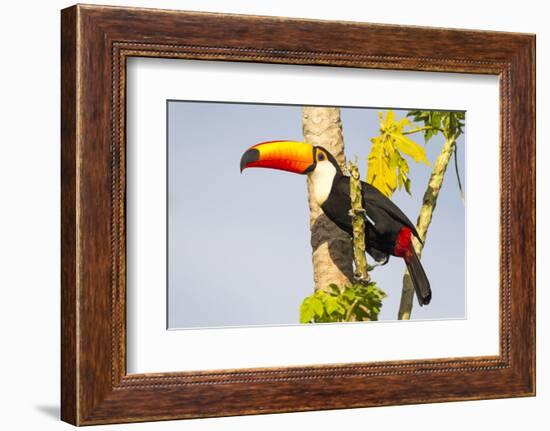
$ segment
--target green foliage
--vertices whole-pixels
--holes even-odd
[[[422,162],[429,166],[430,164],[426,157],[426,152],[424,148],[405,135],[416,132],[413,130],[404,131],[405,127],[413,127],[411,121],[406,117],[396,122],[393,110],[388,110],[385,119],[382,112],[379,113],[380,123],[380,135],[371,139],[372,145],[371,151],[368,157],[368,170],[367,181],[389,197],[399,188],[405,187],[406,191],[410,194],[409,164],[403,155],[410,157],[416,162]]]
[[[424,123],[425,127],[423,126],[425,142],[441,131],[446,141],[453,141],[453,147],[455,171],[459,190],[462,201],[464,202],[464,193],[458,167],[457,153],[458,149],[456,143],[456,141],[463,132],[465,117],[465,112],[449,111],[410,111],[406,116],[413,117],[413,121]]]
[[[339,287],[335,284],[329,284],[330,291],[317,290],[315,293],[305,298],[300,307],[300,323],[323,323],[353,321],[371,321],[378,320],[378,316],[382,305],[382,300],[387,296],[385,292],[376,286],[375,282],[370,282],[366,285],[358,283],[348,286]]]
[[[424,137],[426,142],[439,132],[441,132],[446,139],[457,139],[463,132],[465,113],[456,111],[423,111],[417,110],[415,111],[410,111],[407,115],[407,117],[412,117],[414,122],[424,123]]]

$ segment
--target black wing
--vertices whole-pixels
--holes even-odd
[[[368,216],[371,217],[376,224],[379,217],[379,210],[382,210],[396,220],[411,229],[416,238],[421,242],[420,238],[415,226],[393,201],[387,197],[375,187],[365,182],[361,182],[365,209]]]

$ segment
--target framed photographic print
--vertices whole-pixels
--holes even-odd
[[[526,396],[535,395],[535,36],[522,34],[79,5],[62,10],[62,420],[80,425]]]

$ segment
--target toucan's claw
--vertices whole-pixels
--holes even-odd
[[[366,212],[364,208],[360,208],[358,209],[351,209],[348,211],[348,215],[352,217],[359,215],[364,215],[362,216],[366,217]]]
[[[368,270],[370,271],[379,266],[382,266],[387,264],[389,260],[389,255],[385,255],[387,256],[382,260],[372,265],[369,265],[369,266]]]
[[[367,273],[367,277],[363,277],[358,275],[359,274],[354,274],[355,281],[360,284],[362,284],[366,285],[370,283],[370,277]]]

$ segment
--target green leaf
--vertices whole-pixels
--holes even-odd
[[[404,183],[406,191],[410,196],[411,194],[411,183],[409,178],[407,178]]]
[[[336,284],[332,283],[330,284],[329,285],[330,290],[331,288],[332,294],[338,295],[340,294],[340,290],[338,286]]]
[[[336,298],[332,297],[327,297],[325,303],[327,314],[331,315],[335,313],[335,312],[338,314],[343,315],[345,311],[345,309]]]
[[[310,323],[314,317],[314,313],[312,307],[311,309],[310,298],[312,297],[306,297],[303,301],[300,307],[300,323]]]
[[[441,112],[437,111],[431,111],[428,118],[429,118],[430,125],[435,129],[439,129],[441,124]]]
[[[420,123],[424,123],[424,126],[429,128],[425,130],[424,134],[425,142],[427,142],[434,136],[441,131],[445,139],[456,138],[463,133],[464,122],[465,118],[465,112],[439,111],[409,111],[406,117],[412,117],[415,122]]]
[[[322,316],[324,312],[324,308],[323,303],[320,299],[314,296],[311,299],[311,307],[313,311],[313,313],[317,316]]]
[[[346,289],[344,292],[343,296],[350,302],[352,302],[355,300],[356,296],[356,294],[354,290],[352,289]]]
[[[431,138],[437,134],[437,131],[433,129],[429,129],[427,130],[426,130],[424,135],[425,143],[427,143]]]
[[[357,282],[351,286],[345,285],[340,287],[336,285],[329,285],[332,291],[327,293],[326,291],[318,290],[304,299],[300,307],[300,323],[318,323],[341,322],[346,320],[349,314],[356,321],[360,321],[377,320],[382,304],[382,300],[386,297],[386,293],[377,286],[375,282],[371,282],[366,286]]]

